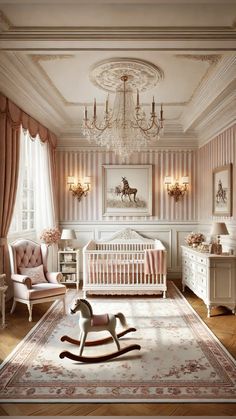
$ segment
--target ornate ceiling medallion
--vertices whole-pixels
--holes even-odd
[[[164,74],[162,70],[153,64],[143,60],[127,58],[118,58],[116,59],[112,59],[100,61],[94,66],[92,68],[90,72],[90,81],[96,86],[108,92],[116,92],[116,90],[122,86],[121,76],[128,75],[128,83],[127,83],[132,90],[146,91],[156,86],[159,81],[164,78]]]
[[[164,77],[163,71],[150,63],[140,60],[120,58],[115,60],[103,61],[97,64],[91,71],[90,76],[93,83],[98,87],[109,92],[115,92],[115,96],[113,107],[110,106],[109,95],[107,97],[104,108],[104,113],[101,119],[97,112],[96,98],[94,100],[93,115],[89,117],[86,105],[85,110],[83,124],[83,132],[88,141],[96,143],[101,146],[105,146],[109,150],[113,151],[124,159],[129,157],[134,151],[140,151],[145,147],[158,140],[163,132],[164,125],[163,108],[161,103],[160,111],[157,113],[156,105],[154,96],[150,106],[150,110],[147,114],[142,107],[140,100],[139,92],[147,90],[155,87],[158,81]],[[134,94],[136,94],[136,104],[134,101]]]

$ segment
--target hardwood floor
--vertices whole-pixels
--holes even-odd
[[[0,405],[0,416],[73,416],[207,416],[234,416],[236,412],[236,403],[214,403],[210,404],[192,403],[166,403],[120,404],[116,403],[112,404],[101,403],[89,404],[49,404],[45,403],[19,404],[3,404]],[[236,316],[233,316],[230,311],[225,308],[221,307],[212,310],[212,316],[209,320],[206,316],[206,308],[203,302],[193,294],[190,290],[186,289],[184,294],[186,298],[202,319],[219,339],[232,355],[236,358]],[[10,309],[10,304],[7,304],[7,328],[0,331],[1,340],[0,349],[0,356],[2,360],[7,356],[35,324],[39,320],[50,304],[41,304],[34,307],[33,318],[33,322],[29,324],[28,319],[27,307],[22,304],[18,304],[14,315],[8,314]],[[180,288],[180,280],[175,282]]]

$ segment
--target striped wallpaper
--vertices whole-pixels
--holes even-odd
[[[212,171],[216,168],[231,163],[233,164],[233,217],[221,217],[232,221],[236,221],[236,185],[235,181],[236,171],[236,124],[215,138],[207,144],[198,150],[198,191],[199,189],[198,198],[198,212],[200,221],[205,222],[212,220]]]
[[[59,215],[60,223],[66,222],[97,221],[145,221],[143,220],[153,221],[157,220],[164,221],[192,221],[197,220],[197,201],[196,197],[197,161],[197,155],[196,151],[161,151],[137,153],[133,155],[130,164],[149,164],[153,165],[153,215],[149,217],[126,217],[122,216],[102,217],[102,164],[124,164],[119,157],[115,156],[114,153],[100,150],[94,151],[75,151],[57,150],[58,172],[59,204],[60,215]],[[182,200],[176,203],[173,198],[168,196],[165,188],[164,181],[164,176],[171,176],[175,179],[186,175],[190,178],[190,186],[189,191]],[[91,176],[91,191],[86,198],[82,198],[80,202],[68,191],[68,187],[66,183],[69,175],[81,178],[85,176]]]

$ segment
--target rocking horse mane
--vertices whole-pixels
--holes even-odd
[[[80,301],[86,304],[90,312],[92,318],[93,315],[93,312],[92,307],[88,301],[84,299],[80,299]]]

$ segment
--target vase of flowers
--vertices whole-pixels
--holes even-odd
[[[61,233],[59,229],[57,228],[50,228],[48,229],[44,229],[42,233],[41,234],[40,238],[43,242],[49,246],[50,246],[53,244],[57,244],[60,239],[61,235]]]
[[[201,233],[195,233],[191,232],[187,237],[186,235],[185,241],[189,246],[194,247],[198,247],[205,239],[204,235]]]
[[[59,239],[60,241],[61,233],[59,229],[55,227],[55,228],[44,229],[41,234],[40,239],[41,241],[47,245],[49,249],[48,260],[48,266],[51,271],[56,271],[57,264],[58,244],[57,246]]]

